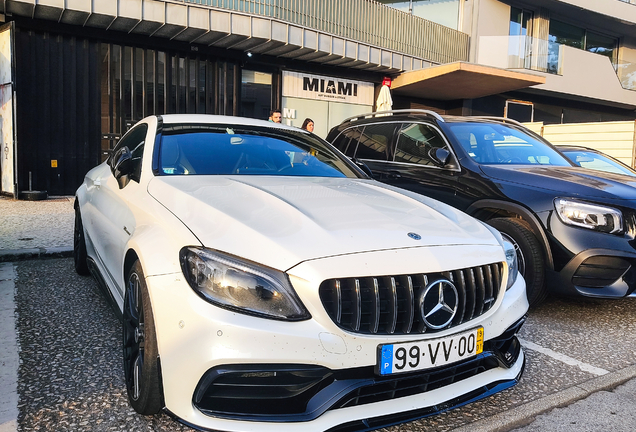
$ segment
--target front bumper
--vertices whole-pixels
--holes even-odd
[[[552,292],[569,295],[577,294],[589,297],[608,298],[622,298],[633,294],[636,287],[636,253],[629,253],[616,250],[595,248],[583,251],[570,260],[559,272],[548,272],[548,278]]]
[[[559,221],[556,216],[551,216],[551,245],[555,269],[546,271],[548,286],[551,292],[566,295],[581,295],[590,297],[609,298],[619,298],[632,295],[636,289],[636,250],[633,239],[628,235],[620,236],[595,232],[582,228],[568,226]]]
[[[339,370],[334,370],[314,365],[278,364],[254,364],[224,365],[209,369],[200,381],[193,397],[194,406],[206,415],[230,419],[275,422],[297,422],[314,420],[327,411],[375,403],[430,392],[497,368],[509,369],[518,361],[521,354],[521,345],[515,336],[526,318],[520,320],[495,340],[485,342],[484,352],[473,358],[447,366],[421,372],[383,376],[376,375],[373,366]],[[471,392],[470,398],[475,399],[488,394],[492,385]],[[458,402],[443,404],[450,408],[456,406]]]
[[[378,377],[372,372],[377,360],[377,347],[381,344],[426,339],[428,335],[363,335],[346,332],[336,326],[321,308],[316,286],[294,276],[291,281],[314,318],[300,322],[283,322],[249,316],[216,307],[202,300],[188,285],[181,274],[147,277],[156,326],[166,410],[182,422],[200,429],[231,431],[297,431],[299,421],[305,431],[322,431],[379,417],[383,422],[402,416],[420,417],[452,408],[515,384],[523,370],[524,357],[514,334],[527,310],[524,281],[521,277],[488,313],[466,324],[434,335],[440,337],[477,326],[484,327],[484,353],[475,358],[445,367],[401,376]],[[259,387],[259,392],[243,392],[236,387]]]

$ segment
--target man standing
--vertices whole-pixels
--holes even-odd
[[[269,120],[270,122],[281,123],[282,117],[281,111],[276,109],[275,110],[271,110],[270,113]]]

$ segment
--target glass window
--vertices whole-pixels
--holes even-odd
[[[424,165],[439,166],[434,161],[435,159],[431,156],[437,148],[444,148],[450,151],[444,140],[433,128],[428,125],[419,123],[407,123],[403,124],[398,134],[396,148],[394,156],[394,161]]]
[[[186,100],[186,96],[188,89],[187,83],[188,81],[188,77],[186,69],[186,59],[179,56],[178,61],[178,82],[179,84],[177,89],[178,93],[178,101],[177,112],[183,114],[187,112]]]
[[[605,36],[588,31],[586,35],[585,48],[587,51],[606,56],[612,60],[612,63],[615,63],[615,54],[617,51],[617,39]]]
[[[561,152],[577,165],[584,168],[597,170],[626,175],[636,176],[636,172],[619,161],[611,158],[611,157],[597,153],[584,150],[565,150],[561,149]]]
[[[133,47],[124,47],[123,52],[124,52],[123,65],[123,78],[124,82],[123,91],[123,107],[122,112],[124,121],[125,121],[123,129],[124,132],[128,130],[129,126],[133,124],[132,109],[132,103],[133,99],[132,94],[132,59]]]
[[[132,129],[122,138],[113,151],[113,155],[117,153],[122,147],[127,147],[132,156],[132,175],[130,176],[131,180],[139,181],[140,179],[142,162],[144,145],[148,128],[146,124],[142,124]],[[109,161],[112,167],[116,161],[112,158]]]
[[[556,20],[550,20],[549,37],[550,42],[555,42],[564,45],[571,46],[576,48],[583,49],[584,47],[585,30],[579,27]]]
[[[145,116],[151,115],[155,114],[155,59],[156,55],[154,50],[147,50],[146,53],[145,69],[146,83],[146,94],[145,92],[146,103]]]
[[[174,56],[170,56],[168,62],[169,62],[168,71],[168,82],[167,84],[169,92],[168,101],[168,105],[166,109],[166,113],[177,113],[177,75],[178,77],[177,70],[178,70],[177,65],[178,58]]]
[[[267,73],[247,70],[243,70],[241,82],[241,100],[240,115],[244,117],[263,119],[269,118],[269,111],[272,106],[272,73]]]
[[[160,150],[160,172],[164,175],[257,175],[280,176],[345,177],[355,178],[360,177],[350,163],[342,158],[321,140],[300,130],[296,131],[277,130],[267,127],[247,127],[239,125],[164,125]]]
[[[206,113],[206,85],[207,67],[207,63],[204,59],[199,62],[198,87],[198,100],[197,113]]]
[[[102,107],[100,121],[101,119],[101,133],[102,131],[101,148],[102,152],[100,161],[103,162],[107,156],[114,140],[109,138],[108,135],[112,129],[112,99],[110,95],[111,89],[110,76],[108,72],[111,60],[110,57],[110,46],[105,43],[101,45],[101,56],[102,60],[101,69],[101,87],[100,85],[101,93]]]
[[[144,104],[143,106],[144,98],[144,50],[135,47],[134,56],[134,110],[132,119],[136,122],[144,117]]]
[[[547,144],[518,129],[498,124],[480,123],[449,123],[449,127],[468,155],[477,162],[484,164],[506,164],[539,165],[571,166],[567,159]]]
[[[458,29],[460,0],[454,0],[379,0],[380,3],[402,11],[453,29]]]
[[[354,157],[353,152],[349,151],[349,144],[351,140],[351,136],[357,128],[350,128],[341,133],[333,142],[332,144],[343,153],[350,157]]]
[[[158,52],[157,55],[157,110],[155,114],[166,114],[165,104],[166,90],[167,86],[166,81],[166,56],[165,52]]]
[[[618,43],[618,39],[611,37],[598,34],[579,27],[556,20],[551,20],[550,24],[549,47],[549,58],[548,71],[554,73],[558,73],[558,65],[559,45],[565,45],[581,49],[608,57],[615,65]]]
[[[528,36],[532,36],[532,28],[533,12],[513,7],[511,7],[511,13],[509,29],[510,40],[509,47],[509,67],[514,68],[518,68],[522,67],[529,68],[531,59],[531,47],[532,41]]]
[[[122,74],[122,48],[117,45],[112,45],[111,56],[110,74],[112,78],[112,83],[111,102],[113,110],[112,115],[114,122],[112,132],[119,134],[123,134],[122,127],[122,119],[121,121],[122,114],[121,107],[123,95]]]
[[[196,113],[197,89],[197,71],[198,71],[196,59],[189,59],[188,71],[189,75],[188,90],[188,104],[187,113]]]
[[[227,73],[226,78],[227,88],[226,107],[225,111],[226,115],[235,115],[234,110],[234,97],[235,65],[232,63],[227,63]]]
[[[349,145],[350,148],[347,153],[348,154],[353,150],[355,158],[374,160],[380,160],[384,161],[388,160],[388,150],[394,134],[396,123],[382,123],[380,124],[372,124],[364,126],[364,128],[359,129],[359,137],[352,136],[352,139]],[[356,144],[355,148],[352,147]]]

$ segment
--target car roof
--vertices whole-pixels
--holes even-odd
[[[477,116],[468,116],[442,115],[432,110],[416,109],[405,109],[403,110],[397,110],[374,112],[353,116],[342,121],[338,128],[350,125],[356,125],[381,122],[394,122],[420,120],[424,119],[433,121],[438,123],[455,122],[468,122],[491,123],[510,123],[522,126],[522,124],[512,119],[501,117]]]
[[[569,145],[565,144],[563,145],[556,145],[557,149],[562,150],[560,151],[566,150],[587,151],[593,152],[596,153],[602,153],[602,152],[596,149],[583,146],[573,145]]]

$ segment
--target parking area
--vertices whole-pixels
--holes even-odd
[[[191,430],[163,414],[145,418],[137,414],[128,406],[121,365],[120,324],[106,303],[92,277],[80,277],[74,272],[72,258],[19,261],[14,263],[17,336],[21,351],[18,378],[19,410],[18,431],[72,430],[77,431],[186,431]],[[434,417],[384,429],[391,432],[404,431],[446,431],[511,430],[513,425],[497,426],[492,420],[502,416],[522,416],[524,410],[536,410],[541,403],[567,403],[567,398],[583,397],[586,389],[602,389],[604,381],[609,389],[633,370],[636,362],[636,334],[633,330],[636,313],[633,299],[616,300],[570,299],[550,298],[544,305],[531,311],[527,322],[520,333],[526,347],[526,372],[517,386],[486,399]]]

